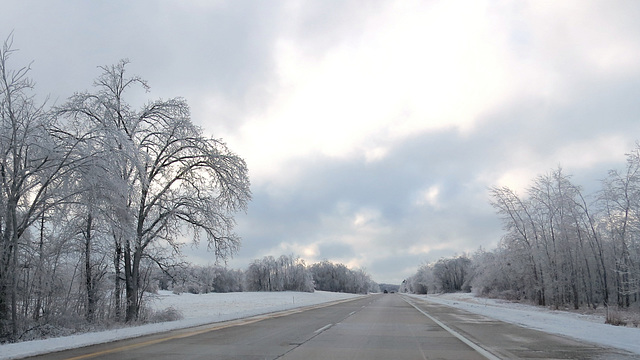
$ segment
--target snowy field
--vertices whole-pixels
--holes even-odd
[[[515,324],[525,327],[551,333],[567,336],[575,339],[629,351],[640,355],[640,328],[623,327],[604,324],[604,315],[585,315],[564,311],[555,311],[530,305],[509,302],[502,300],[489,299],[476,297],[472,294],[453,293],[455,294],[427,295],[410,295],[415,298],[424,299],[432,302],[457,308],[498,320]]]
[[[0,359],[10,359],[36,355],[50,352],[144,335],[205,324],[230,320],[329,302],[357,297],[361,295],[317,291],[313,293],[289,292],[252,292],[196,295],[187,293],[178,295],[165,291],[161,291],[152,302],[152,308],[156,310],[163,310],[171,307],[182,313],[183,319],[175,321],[122,328],[113,330],[75,335],[65,337],[23,342],[14,344],[0,345]]]

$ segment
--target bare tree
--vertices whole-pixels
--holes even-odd
[[[0,209],[2,224],[0,228],[0,336],[10,332],[11,338],[16,339],[18,328],[18,307],[27,303],[18,299],[18,279],[22,258],[21,245],[27,244],[23,240],[31,226],[44,219],[44,214],[65,199],[69,195],[60,189],[71,168],[75,141],[69,142],[58,136],[56,118],[41,105],[36,104],[32,91],[34,87],[33,82],[28,78],[29,66],[13,70],[9,66],[9,60],[13,52],[11,37],[3,45],[0,55]]]
[[[313,284],[311,272],[309,270],[301,259],[292,255],[283,255],[276,259],[272,256],[267,256],[260,260],[254,260],[245,272],[245,282],[246,286],[249,291],[297,291],[314,292]]]
[[[528,289],[533,291],[531,295],[539,305],[545,305],[545,292],[543,270],[539,260],[538,251],[541,242],[540,235],[533,216],[533,210],[530,203],[522,199],[512,190],[506,187],[491,189],[492,205],[496,208],[498,213],[502,216],[505,229],[507,232],[503,239],[503,246],[510,252],[516,252],[521,255],[524,261],[514,262],[513,265],[518,264],[525,267],[523,274]],[[505,261],[510,267],[512,262]]]
[[[139,312],[141,288],[141,261],[149,255],[150,244],[161,242],[179,251],[183,229],[191,229],[196,242],[203,233],[217,258],[227,258],[237,250],[239,239],[233,232],[233,213],[245,209],[250,197],[249,182],[246,165],[243,159],[230,151],[222,141],[204,137],[200,129],[191,123],[188,106],[183,99],[160,100],[147,104],[139,111],[133,111],[124,98],[125,91],[137,84],[147,89],[146,83],[138,77],[127,78],[124,73],[127,62],[123,60],[116,65],[101,67],[104,73],[95,81],[96,93],[81,93],[74,95],[61,111],[67,115],[93,124],[111,150],[114,174],[125,187],[121,189],[123,212],[129,217],[124,222],[130,224],[117,247],[123,256],[126,297],[126,321],[136,320]]]
[[[594,202],[589,203],[581,190],[560,167],[535,179],[527,190],[527,197],[521,197],[507,187],[495,187],[490,190],[493,205],[503,221],[505,233],[497,248],[490,252],[480,250],[470,259],[471,263],[466,269],[469,273],[470,283],[465,279],[464,284],[471,285],[477,294],[521,300],[531,299],[540,305],[552,305],[557,308],[570,305],[576,309],[584,305],[595,308],[601,304],[608,308],[611,304],[628,308],[640,302],[640,208],[640,144],[634,151],[627,155],[627,165],[624,171],[611,170]],[[442,259],[436,264],[421,267],[417,273],[403,282],[403,291],[423,292],[426,288],[441,291],[457,290],[459,283],[457,272],[459,268],[454,259]]]
[[[310,270],[313,276],[313,280],[315,284],[315,289],[319,290],[337,292],[360,293],[368,293],[372,288],[373,283],[369,275],[362,269],[353,270],[348,268],[343,264],[335,264],[327,260],[314,264],[310,266]]]
[[[537,177],[528,191],[529,198],[523,200],[506,188],[492,188],[493,204],[502,216],[507,232],[498,251],[499,259],[510,264],[531,264],[531,270],[523,270],[513,265],[509,268],[522,278],[524,286],[521,290],[517,284],[509,285],[515,290],[524,291],[528,298],[534,293],[536,302],[541,305],[552,303],[556,308],[569,302],[576,308],[585,302],[594,306],[601,301],[606,304],[608,297],[608,284],[603,243],[596,219],[591,213],[589,207],[578,186],[571,183],[570,178],[559,168],[550,173]],[[594,268],[597,276],[593,275]]]
[[[630,306],[632,296],[637,297],[640,293],[640,273],[638,261],[638,238],[640,234],[640,146],[635,151],[627,155],[627,165],[625,171],[621,173],[615,170],[611,170],[608,177],[603,181],[603,188],[600,198],[600,202],[604,216],[604,226],[611,242],[615,260],[614,264],[617,301],[618,306],[626,307]]]

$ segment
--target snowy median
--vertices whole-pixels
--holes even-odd
[[[161,311],[171,308],[183,316],[181,320],[127,327],[106,331],[87,333],[63,337],[17,343],[13,344],[0,345],[0,359],[11,359],[37,355],[57,351],[113,341],[206,324],[237,319],[330,302],[354,298],[362,295],[317,291],[313,293],[297,292],[263,292],[215,293],[196,295],[187,293],[178,295],[162,290],[158,295],[154,296],[150,303],[152,310]]]
[[[557,334],[592,343],[625,350],[635,353],[640,355],[640,328],[624,327],[605,324],[604,315],[587,315],[563,311],[556,311],[541,307],[493,299],[480,298],[468,293],[452,293],[454,294],[420,295],[409,295],[416,298],[439,304],[453,307],[490,318],[549,333]]]

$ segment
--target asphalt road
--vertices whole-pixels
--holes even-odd
[[[420,310],[462,336],[471,342],[480,346],[496,358],[503,359],[574,359],[625,360],[638,359],[639,356],[622,350],[607,348],[593,344],[582,342],[565,337],[525,328],[461,310],[413,298],[406,297],[407,300]]]
[[[328,306],[292,311],[188,329],[40,356],[32,359],[155,359],[335,359],[509,359],[634,359],[633,355],[503,323],[447,307],[436,305],[394,294],[369,296]]]

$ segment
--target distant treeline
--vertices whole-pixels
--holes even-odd
[[[214,265],[210,266],[184,265],[158,272],[157,279],[158,288],[164,290],[170,290],[176,293],[187,292],[197,294],[216,292],[271,291],[295,291],[312,292],[316,290],[364,294],[379,291],[377,284],[371,280],[370,276],[364,271],[360,269],[352,270],[343,265],[325,261],[307,266],[303,260],[292,255],[283,255],[277,258],[269,256],[254,261],[244,270],[229,269],[225,267]]]
[[[380,283],[379,286],[380,292],[385,292],[383,291],[392,292],[398,292],[400,286],[396,284],[386,284]]]

